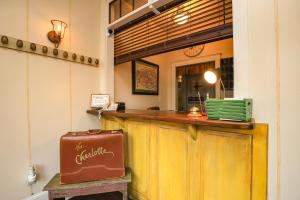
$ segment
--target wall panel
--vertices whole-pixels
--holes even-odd
[[[250,135],[240,135],[227,133],[223,133],[211,131],[200,132],[199,140],[200,156],[201,160],[200,167],[200,184],[201,186],[198,191],[200,192],[201,199],[212,199],[235,200],[248,200],[252,199],[251,196],[252,173],[251,169],[252,155],[252,140]]]
[[[150,130],[145,123],[139,122],[132,122],[127,124],[127,146],[128,158],[128,166],[135,170],[132,177],[133,181],[130,185],[133,197],[140,200],[145,200],[149,199],[149,176],[151,175],[149,169],[150,158],[149,154],[150,148]]]
[[[1,98],[0,102],[0,125],[1,129],[0,136],[0,156],[1,162],[0,179],[0,199],[19,199],[29,194],[29,187],[27,186],[26,177],[29,163],[28,138],[27,96],[26,64],[26,55],[18,52],[10,51],[0,48],[0,94]],[[1,20],[0,33],[9,35],[15,37],[26,39],[26,0],[0,0],[0,16]]]
[[[0,199],[19,199],[29,194],[29,189],[26,181],[26,177],[29,164],[28,155],[29,154],[28,147],[28,129],[27,106],[26,83],[26,69],[24,64],[26,61],[26,57],[24,54],[7,51],[4,49],[0,49],[1,60],[0,67],[0,92],[1,96],[0,111],[0,123],[1,130],[0,134],[1,138],[0,143],[0,157],[1,163],[0,178],[1,176],[0,185]],[[10,197],[14,194],[13,198]]]
[[[100,127],[98,120],[86,114],[86,110],[89,106],[91,93],[99,93],[99,68],[94,68],[46,57],[38,56],[1,48],[0,53],[0,84],[1,102],[0,107],[2,111],[0,115],[1,123],[1,132],[0,157],[2,162],[0,186],[0,199],[18,200],[28,196],[33,192],[39,192],[50,178],[59,171],[59,139],[61,135],[71,130],[80,130]],[[87,55],[99,57],[100,53],[99,35],[100,29],[100,0],[92,0],[88,3],[84,0],[53,0],[49,1],[29,0],[0,0],[0,14],[1,20],[0,33],[10,36],[50,46],[54,45],[48,41],[47,34],[51,27],[50,19],[59,19],[68,23],[65,36],[59,48],[78,52]],[[28,166],[32,163],[37,166],[38,180],[32,187],[27,185]]]
[[[62,61],[49,59],[45,60],[43,57],[31,56],[29,60],[30,72],[30,107],[32,134],[32,162],[37,165],[37,169],[40,175],[38,183],[34,185],[34,191],[36,192],[41,190],[42,188],[53,175],[59,171],[59,137],[71,129],[70,113],[69,70],[69,65],[65,62]]]
[[[189,135],[184,132],[187,130],[174,127],[163,126],[159,125],[156,130],[156,138],[157,146],[152,146],[156,151],[156,160],[152,160],[156,163],[157,168],[152,171],[157,171],[157,182],[153,182],[151,187],[157,187],[157,199],[163,200],[164,199],[180,200],[185,199],[189,199],[189,193],[188,195],[189,187],[189,177],[187,174],[189,168],[187,163],[189,154],[188,143]]]
[[[6,34],[13,37],[17,38],[26,39],[27,32],[26,31],[26,9],[27,3],[26,5],[26,0],[1,0],[0,3],[0,11],[1,9],[0,15],[1,23],[0,30],[1,34]]]
[[[99,93],[99,68],[89,67],[84,66],[79,64],[71,64],[70,74],[71,82],[71,89],[70,87],[71,92],[72,122],[72,130],[83,130],[100,128],[99,125],[99,119],[85,113],[86,109],[90,107],[90,95]]]
[[[70,9],[70,20],[69,20],[71,32],[70,33],[70,42],[71,40],[70,49],[71,51],[80,53],[85,55],[89,55],[93,57],[99,57],[100,39],[100,17],[101,19],[100,11],[100,0],[91,0],[87,1],[81,0],[71,0]],[[83,9],[86,12],[82,12]]]

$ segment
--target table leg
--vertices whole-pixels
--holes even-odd
[[[48,191],[48,199],[50,200],[54,200],[52,193],[53,192]]]
[[[123,192],[122,190],[123,200],[128,200],[127,190],[124,190]]]

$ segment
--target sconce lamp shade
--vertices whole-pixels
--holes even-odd
[[[64,22],[60,20],[51,20],[52,26],[52,32],[51,30],[48,34],[48,39],[55,44],[55,48],[57,48],[59,45],[62,39],[64,38],[65,30],[67,28],[67,24]]]

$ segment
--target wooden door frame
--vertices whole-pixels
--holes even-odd
[[[176,107],[176,84],[175,85],[176,79],[176,68],[179,67],[187,65],[191,65],[195,64],[208,62],[213,61],[215,62],[215,68],[220,68],[222,55],[223,54],[220,53],[216,54],[206,55],[194,58],[191,59],[191,58],[171,63],[171,108],[169,109],[173,110],[177,110]],[[215,86],[216,88],[216,97],[218,98],[220,94],[220,84],[218,81]]]

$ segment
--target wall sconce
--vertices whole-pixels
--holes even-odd
[[[183,79],[183,76],[181,75],[180,74],[177,78],[178,83],[182,83]]]
[[[186,8],[182,7],[181,9],[179,6],[174,14],[172,20],[173,18],[173,21],[179,25],[185,24],[187,21],[188,23],[189,15],[188,11],[184,10]]]
[[[214,84],[218,81],[216,80],[220,80],[221,85],[224,93],[224,99],[226,96],[226,92],[225,87],[221,78],[221,70],[222,69],[218,68],[213,70],[212,69],[208,70],[204,73],[204,79],[210,84]]]
[[[51,20],[52,26],[52,31],[48,32],[48,38],[53,44],[54,42],[55,48],[59,48],[58,47],[62,39],[64,38],[65,30],[67,28],[67,24],[64,22],[60,20]]]

